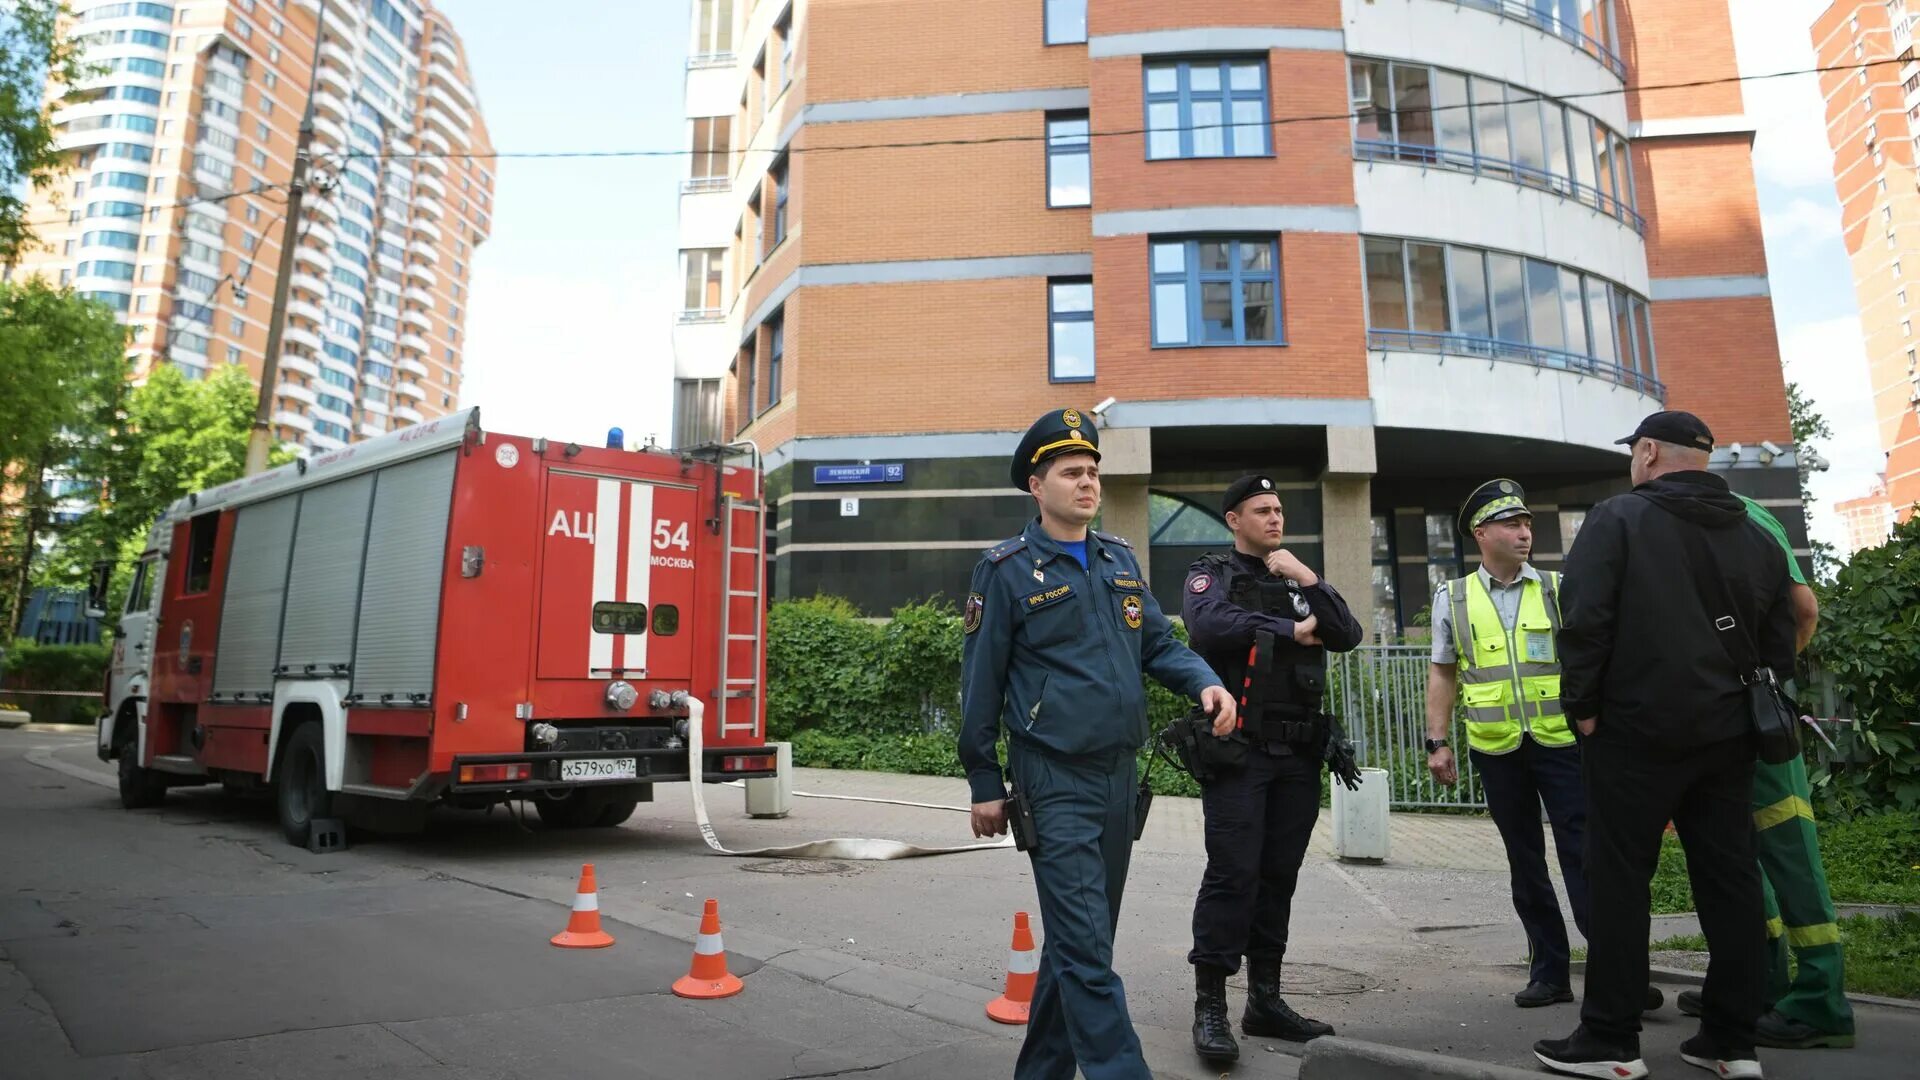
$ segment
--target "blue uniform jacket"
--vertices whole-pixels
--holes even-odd
[[[962,678],[963,723],[958,748],[976,803],[1001,799],[1006,795],[995,749],[1003,723],[1011,740],[1028,743],[1055,754],[1071,756],[1140,748],[1148,737],[1143,671],[1173,690],[1197,701],[1203,689],[1221,682],[1204,660],[1178,641],[1142,577],[1132,548],[1121,538],[1090,530],[1087,542],[1088,569],[1044,533],[1036,517],[1020,536],[989,549],[974,570],[967,606]]]

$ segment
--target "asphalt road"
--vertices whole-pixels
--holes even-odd
[[[665,788],[622,829],[548,833],[503,813],[441,813],[422,836],[357,836],[349,851],[320,857],[284,844],[266,801],[229,798],[214,789],[175,789],[159,810],[123,812],[84,736],[0,731],[0,1077],[570,1077],[1010,1076],[1020,1032],[990,1024],[981,1013],[1002,982],[1012,911],[1034,907],[1024,857],[1005,849],[887,863],[816,863],[717,857],[699,840],[683,788]],[[1578,1019],[1572,1007],[1519,1012],[1506,998],[1524,979],[1504,874],[1335,863],[1315,856],[1302,871],[1287,980],[1295,1005],[1357,1038],[1523,1066],[1533,1039],[1564,1034]],[[1203,862],[1191,821],[1170,799],[1136,852],[1115,960],[1156,1076],[1205,1077],[1188,1048],[1190,904]],[[745,819],[737,791],[709,787],[716,827],[730,847],[777,845],[835,836],[874,836],[941,845],[965,842],[965,817],[945,810],[804,799],[784,822]],[[1859,1051],[1765,1055],[1773,1077],[1908,1077],[1920,1055],[1920,1012],[1862,1007]],[[730,958],[747,991],[725,1002],[683,1002],[666,989],[686,969],[702,900],[719,898]],[[569,952],[546,943],[564,925],[581,862],[594,861],[613,949]],[[1657,1075],[1688,1074],[1673,1049],[1693,1028],[1669,1007],[1649,1022],[1644,1047]],[[1235,1076],[1293,1077],[1299,1048],[1250,1039]],[[810,774],[815,788],[901,796],[862,774]]]

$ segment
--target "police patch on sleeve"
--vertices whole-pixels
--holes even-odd
[[[963,619],[964,633],[973,634],[980,627],[984,606],[984,598],[982,594],[975,592],[968,594],[964,607]]]
[[[1203,573],[1195,575],[1189,582],[1188,587],[1190,592],[1197,594],[1206,592],[1211,587],[1211,579],[1210,575]]]

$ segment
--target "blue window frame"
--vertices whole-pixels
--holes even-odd
[[[779,401],[782,393],[782,366],[784,354],[784,312],[779,312],[767,320],[768,338],[768,365],[765,407],[770,408]]]
[[[1052,382],[1091,382],[1096,377],[1093,293],[1091,278],[1055,278],[1048,281],[1049,311],[1049,377]]]
[[[1280,252],[1276,237],[1199,237],[1156,239],[1150,244],[1152,284],[1152,341],[1156,347],[1227,345],[1275,345],[1284,343],[1280,304]]]
[[[1081,207],[1090,205],[1090,115],[1084,111],[1046,114],[1048,207]]]
[[[1229,57],[1147,63],[1143,68],[1148,159],[1266,156],[1270,154],[1270,105],[1267,90],[1267,64],[1264,57]]]
[[[1087,0],[1044,0],[1044,40],[1047,45],[1082,43],[1087,42]]]

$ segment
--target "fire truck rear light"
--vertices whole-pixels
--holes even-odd
[[[506,763],[502,764],[466,765],[459,768],[459,783],[491,783],[506,782],[531,779],[532,766],[528,763]]]
[[[777,759],[775,755],[768,754],[764,755],[739,755],[723,757],[720,771],[727,772],[762,771],[776,769]]]

